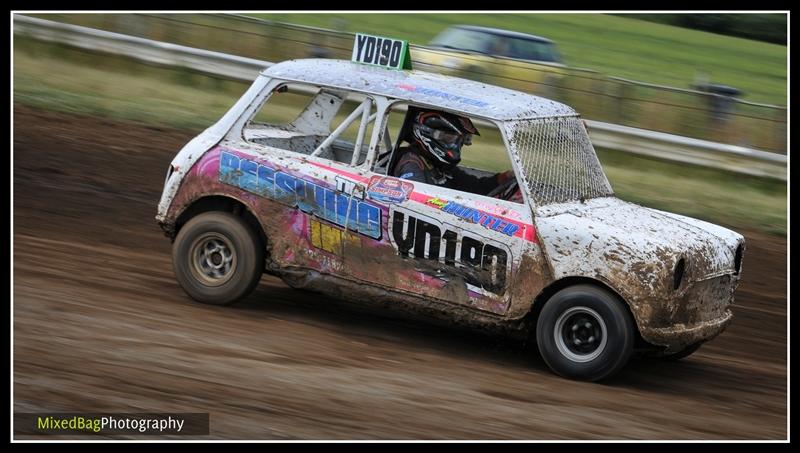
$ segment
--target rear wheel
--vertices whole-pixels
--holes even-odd
[[[200,302],[217,305],[231,304],[249,295],[258,283],[263,272],[264,258],[264,248],[258,236],[243,219],[227,212],[215,212],[201,213],[188,221],[179,232],[173,246],[173,266],[178,282],[189,296]]]
[[[553,371],[562,376],[574,379],[597,381],[611,376],[623,368],[631,356],[635,340],[634,323],[624,303],[613,294],[601,288],[590,285],[576,285],[562,290],[553,295],[545,304],[537,322],[536,334],[538,347],[544,360]]]

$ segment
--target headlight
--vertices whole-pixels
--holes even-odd
[[[174,167],[171,165],[169,165],[166,176],[164,184],[164,188],[166,188],[167,185],[170,178],[174,171]]]
[[[734,262],[735,275],[738,275],[740,273],[742,261],[743,253],[743,244],[740,244],[737,248],[735,253]]]
[[[674,290],[677,290],[680,286],[683,280],[685,269],[685,259],[681,258],[677,263],[674,272]]]

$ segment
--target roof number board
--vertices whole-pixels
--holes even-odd
[[[400,70],[405,69],[411,69],[411,60],[407,41],[362,34],[356,34],[351,61],[364,64],[379,66],[387,68]]]

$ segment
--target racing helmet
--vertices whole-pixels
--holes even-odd
[[[422,111],[417,113],[412,125],[413,137],[425,153],[429,155],[436,166],[448,168],[456,167],[461,159],[461,146],[466,145],[471,145],[471,139],[473,135],[480,135],[472,122],[468,118],[448,113],[436,111]]]

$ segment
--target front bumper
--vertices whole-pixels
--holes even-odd
[[[728,308],[721,317],[688,325],[684,324],[680,324],[669,327],[655,328],[641,328],[640,332],[643,338],[649,343],[654,345],[661,346],[665,348],[664,352],[671,353],[678,352],[695,343],[709,341],[725,330],[733,318],[733,314]]]
[[[665,348],[663,352],[670,353],[677,352],[694,343],[708,341],[720,334],[730,323],[733,317],[730,307],[734,299],[733,294],[739,282],[739,276],[734,274],[726,274],[693,282],[674,297],[644,305],[639,313],[638,322],[640,332],[644,340],[653,345]]]

